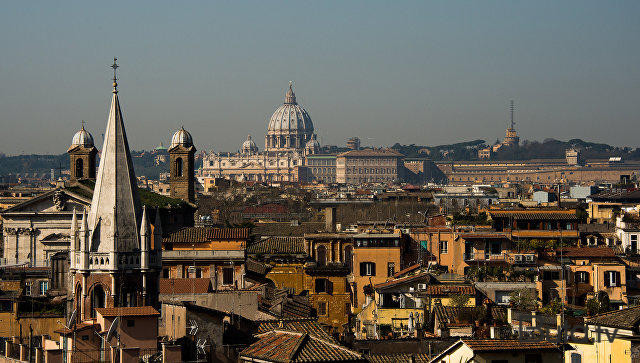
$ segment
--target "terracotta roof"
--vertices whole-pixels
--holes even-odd
[[[584,320],[588,324],[593,324],[608,327],[627,329],[634,330],[640,322],[640,306],[639,306],[618,310],[596,315]]]
[[[308,334],[326,340],[332,341],[334,340],[322,327],[317,321],[316,319],[282,319],[280,320],[272,320],[260,322],[257,329],[257,334],[263,334],[275,330],[290,331]]]
[[[458,295],[471,295],[475,294],[475,290],[473,286],[469,285],[428,285],[426,291],[428,295],[449,295],[453,294]]]
[[[504,218],[506,217],[515,219],[528,220],[578,220],[575,210],[492,210],[487,211],[491,214],[492,218]]]
[[[338,154],[337,157],[341,157],[345,156],[352,157],[381,156],[385,156],[402,157],[402,154],[392,149],[363,149],[359,150],[352,150]]]
[[[161,278],[159,284],[159,294],[188,294],[195,293],[199,294],[211,292],[212,290],[211,280],[207,278]]]
[[[586,258],[590,257],[609,258],[617,258],[614,250],[608,247],[565,247],[562,252],[563,252],[563,256],[570,258]],[[556,251],[556,255],[559,256],[559,251]]]
[[[405,274],[416,270],[420,268],[421,266],[420,262],[419,264],[415,264],[404,269],[399,271],[392,276],[395,278],[400,277]]]
[[[249,239],[249,228],[225,228],[203,227],[185,227],[172,233],[163,239],[163,243],[194,243],[205,242],[215,240],[245,240]]]
[[[462,342],[475,352],[492,351],[502,351],[507,350],[511,351],[516,350],[520,351],[525,350],[558,350],[559,346],[551,342],[542,340],[540,341],[514,340],[478,339],[462,339]]]
[[[509,239],[506,233],[492,232],[494,233],[461,233],[459,236],[464,239]]]
[[[304,247],[304,237],[291,237],[275,236],[260,240],[253,243],[247,248],[247,254],[277,254],[300,255],[305,254]]]
[[[127,316],[160,316],[160,313],[154,308],[150,306],[142,306],[140,307],[126,307],[104,308],[96,308],[95,310],[104,317]]]
[[[332,342],[321,339],[302,333],[279,331],[272,331],[261,336],[259,340],[240,352],[240,357],[246,357],[268,361],[277,362],[363,362],[365,361],[360,354],[356,352]]]
[[[403,363],[426,363],[430,361],[429,355],[425,353],[415,353],[411,354],[398,353],[394,354],[372,354],[366,356],[368,362],[373,363],[392,363],[396,362]]]
[[[399,285],[410,282],[424,280],[430,280],[431,274],[427,272],[423,272],[421,273],[391,280],[381,283],[374,285],[375,289],[389,288],[390,287]]]

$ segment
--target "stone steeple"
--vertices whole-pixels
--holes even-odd
[[[112,100],[109,113],[95,187],[88,220],[88,225],[90,232],[90,250],[94,252],[129,252],[140,247],[138,228],[141,218],[141,210],[134,171],[118,97],[117,83],[114,78]]]

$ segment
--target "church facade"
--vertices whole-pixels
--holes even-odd
[[[224,178],[241,181],[276,182],[295,182],[307,180],[305,156],[317,153],[320,147],[315,134],[312,121],[307,111],[297,103],[296,97],[291,84],[290,85],[283,104],[276,109],[269,121],[265,138],[265,150],[261,153],[250,135],[243,143],[239,153],[206,153],[203,159],[203,165],[198,173],[200,177]]]

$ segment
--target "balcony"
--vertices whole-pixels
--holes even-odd
[[[162,253],[162,261],[191,261],[195,260],[199,261],[208,260],[244,260],[244,250],[168,250],[170,251],[164,250]]]
[[[481,252],[469,253],[464,253],[463,257],[465,261],[471,261],[494,262],[505,262],[509,261],[508,256],[505,252],[498,253],[500,254],[495,254],[487,253],[480,251]]]

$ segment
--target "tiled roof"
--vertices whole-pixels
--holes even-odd
[[[140,307],[126,307],[104,308],[96,308],[95,310],[104,317],[127,316],[159,316],[160,314],[156,309],[150,306],[142,306]]]
[[[65,335],[73,333],[74,331],[78,331],[93,327],[95,326],[97,331],[100,327],[101,326],[97,323],[91,322],[82,322],[76,325],[75,324],[75,329],[71,329],[66,327],[60,328],[62,329],[55,330],[55,332],[60,334]]]
[[[508,237],[506,233],[493,232],[494,233],[488,232],[486,233],[461,233],[459,236],[464,239],[508,239]]]
[[[275,330],[291,331],[308,334],[319,338],[331,341],[335,340],[322,328],[316,319],[282,319],[280,320],[272,320],[260,322],[258,326],[256,334],[263,334]]]
[[[540,341],[512,340],[480,339],[462,339],[463,343],[473,350],[475,352],[498,351],[511,351],[515,350],[519,351],[526,350],[558,350],[559,346],[551,342],[542,340]]]
[[[159,284],[159,294],[188,294],[195,293],[199,294],[211,292],[212,290],[211,280],[207,278],[161,278]]]
[[[563,256],[570,258],[586,258],[590,257],[609,258],[615,258],[616,256],[615,251],[608,247],[565,247],[562,252]],[[559,251],[556,251],[556,255],[559,256],[560,255]]]
[[[305,254],[304,247],[304,237],[290,237],[274,236],[263,239],[251,244],[247,249],[247,254],[279,254],[300,255]]]
[[[578,220],[575,210],[489,210],[490,215],[494,218],[512,218],[516,220]]]
[[[399,271],[392,276],[395,278],[400,277],[410,272],[414,271],[418,269],[422,266],[420,263],[418,263],[410,266],[404,269]]]
[[[421,273],[405,277],[395,279],[391,280],[381,283],[374,285],[375,289],[380,289],[387,288],[407,283],[415,281],[421,281],[425,280],[427,281],[431,278],[431,274],[427,272],[423,272]]]
[[[462,294],[463,295],[471,295],[475,294],[475,290],[473,286],[469,285],[428,285],[426,291],[428,295],[449,295],[453,294],[458,295]]]
[[[285,289],[276,290],[272,289],[267,289],[264,296],[258,296],[258,306],[260,310],[281,319],[294,319],[309,318],[314,314],[314,309],[310,304],[308,296],[296,295],[291,294]]]
[[[341,157],[345,157],[343,156],[351,157],[374,156],[387,156],[400,157],[404,155],[392,149],[362,149],[360,150],[353,150],[341,153],[336,156]]]
[[[249,239],[249,228],[225,228],[203,227],[186,227],[172,233],[163,239],[163,243],[194,243],[205,242],[215,240],[245,240]]]
[[[471,325],[476,317],[482,312],[482,307],[458,307],[450,306],[436,305],[434,308],[433,313],[437,318],[439,323],[445,326],[450,326]],[[495,320],[500,317],[494,317]]]
[[[303,333],[280,331],[272,331],[261,336],[259,340],[240,352],[240,357],[247,357],[266,361],[279,362],[365,362],[362,356],[356,352],[332,342],[314,337]]]
[[[396,362],[401,363],[426,363],[430,361],[428,354],[424,353],[417,353],[411,354],[398,353],[394,354],[372,354],[366,356],[368,362],[373,363],[392,363]]]
[[[629,329],[634,330],[640,321],[640,306],[633,307],[609,312],[593,316],[584,320],[586,323],[616,328]]]

